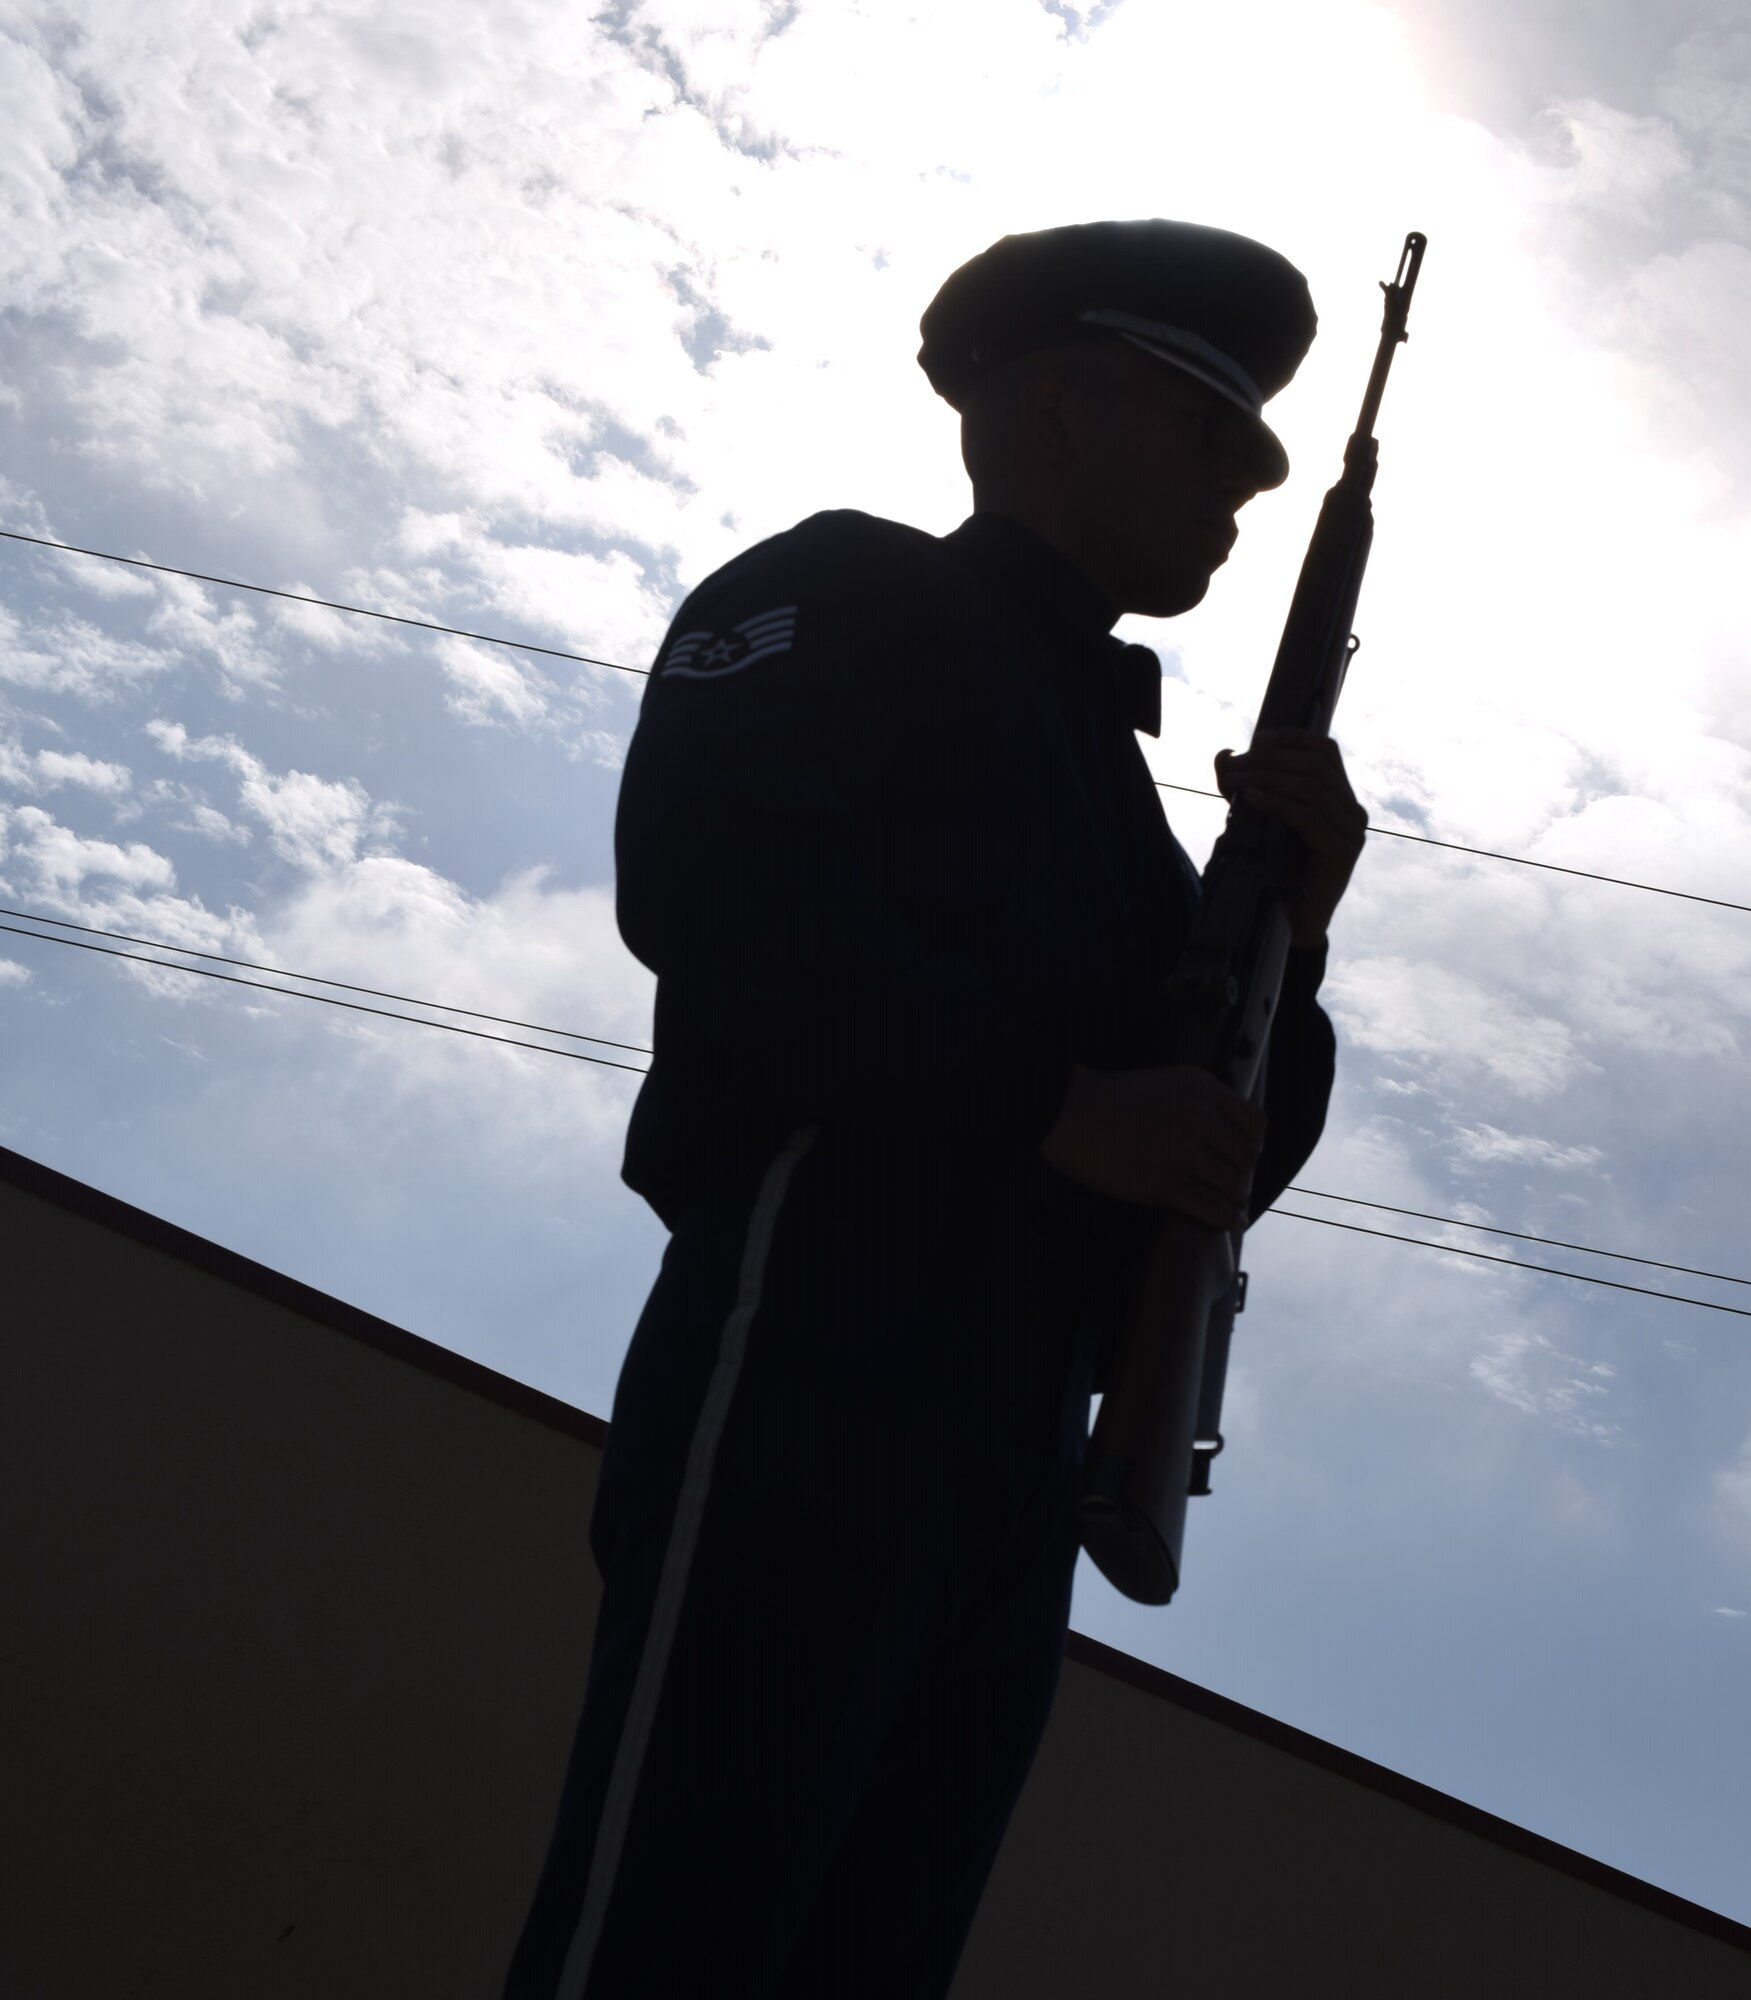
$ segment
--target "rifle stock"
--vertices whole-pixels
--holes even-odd
[[[1209,1464],[1222,1448],[1220,1416],[1232,1325],[1245,1300],[1245,1274],[1238,1269],[1243,1235],[1212,1230],[1170,1212],[1154,1233],[1105,1368],[1102,1403],[1082,1472],[1077,1508],[1082,1545],[1115,1588],[1139,1603],[1166,1604],[1178,1589],[1188,1497],[1209,1492]],[[1232,808],[1202,877],[1200,909],[1165,996],[1174,1063],[1200,1063],[1241,1096],[1259,1100],[1289,943],[1288,903],[1296,893],[1304,852],[1297,835],[1239,804]],[[1300,573],[1256,728],[1298,727],[1327,735],[1356,641],[1351,631],[1374,529],[1370,495],[1379,454],[1373,431],[1393,354],[1407,335],[1405,322],[1427,239],[1413,232],[1405,240],[1396,278],[1387,284],[1381,336],[1358,422],[1345,450],[1343,473],[1326,496]]]

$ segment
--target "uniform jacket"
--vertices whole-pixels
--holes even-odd
[[[1024,1162],[1048,1226],[1072,1230],[1150,1214],[1074,1186],[1034,1157],[1059,1108],[1074,1064],[1129,1069],[1165,1059],[1157,1003],[1197,902],[1199,877],[1169,828],[1134,731],[1159,734],[1159,663],[1112,637],[1116,608],[1066,559],[1017,522],[980,512],[943,538],[851,510],[820,513],[734,558],[686,598],[659,651],[627,757],[616,815],[617,917],[626,945],[657,977],[653,1063],[632,1115],[622,1177],[672,1229],[711,1180],[771,1156],[798,1125],[831,1123],[909,1156],[983,1172]],[[1266,1080],[1268,1132],[1252,1206],[1260,1214],[1309,1155],[1322,1127],[1333,1073],[1333,1031],[1316,1001],[1324,951],[1292,952]]]

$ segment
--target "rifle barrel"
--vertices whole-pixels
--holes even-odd
[[[1381,337],[1354,435],[1366,438],[1372,435],[1396,345],[1408,339],[1408,311],[1428,239],[1422,233],[1412,232],[1406,236],[1397,273],[1392,283],[1380,282],[1385,299]]]

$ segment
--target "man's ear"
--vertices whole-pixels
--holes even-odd
[[[1045,463],[1062,464],[1073,451],[1072,428],[1066,386],[1061,376],[1049,368],[1042,367],[1030,370],[1018,387],[1017,402],[1020,429],[1032,455]]]

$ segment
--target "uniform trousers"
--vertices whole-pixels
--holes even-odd
[[[1097,1336],[1085,1289],[1025,1200],[1025,1176],[1048,1171],[868,1144],[825,1127],[800,1130],[771,1159],[725,1183],[679,1218],[621,1370],[589,1537],[604,1587],[579,1723],[545,1863],[503,1990],[504,1999],[937,2000],[946,1993],[1053,1703],[1065,1647],[1076,1554],[1073,1494],[1086,1443]]]

